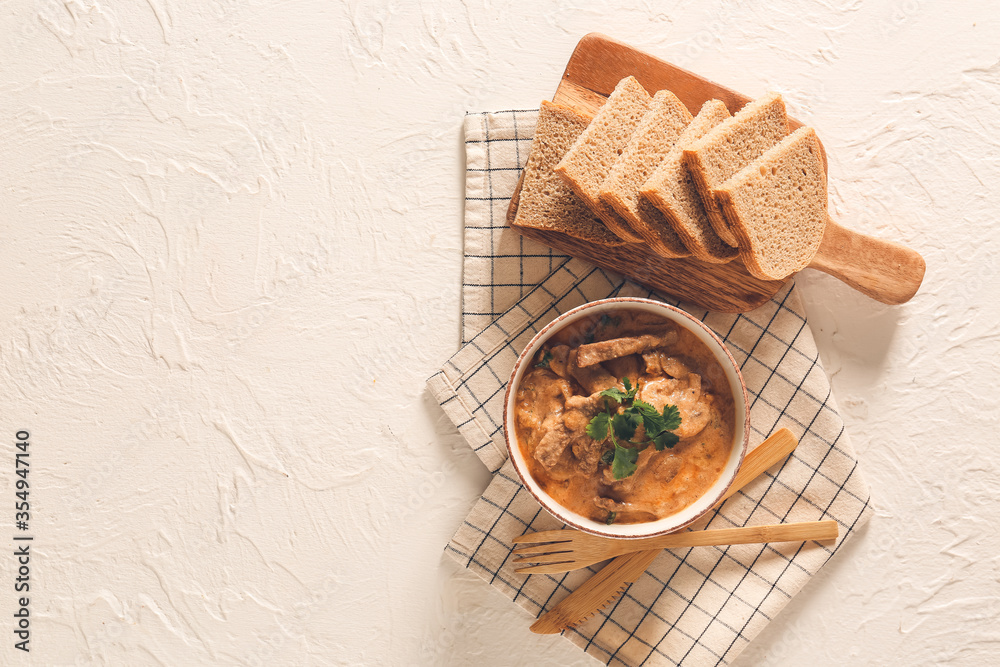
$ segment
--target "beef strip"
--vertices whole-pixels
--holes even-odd
[[[676,357],[672,356],[668,349],[654,349],[642,354],[642,357],[645,364],[646,374],[655,375],[665,374],[675,378],[684,378],[691,372],[687,364]]]
[[[578,349],[572,349],[568,357],[568,367],[571,374],[590,395],[615,386],[619,383],[600,363],[591,364],[586,367],[581,367],[578,362]]]
[[[589,396],[567,395],[564,408],[546,417],[539,430],[542,435],[534,450],[534,457],[549,471],[569,465],[586,475],[592,475],[597,472],[598,464],[605,445],[592,439],[586,432],[586,428],[592,417],[604,408],[605,398],[598,391]],[[567,451],[573,452],[572,461],[567,458]]]
[[[565,404],[567,409],[573,409],[582,412],[588,419],[604,409],[605,405],[605,401],[609,401],[612,399],[607,399],[598,392],[596,392],[588,396],[580,396],[576,395],[568,397]],[[616,404],[612,400],[612,405]]]
[[[633,386],[637,386],[640,373],[641,362],[639,355],[625,355],[627,356],[609,360],[604,365],[612,375],[619,380],[623,378],[628,377]]]
[[[672,454],[668,451],[657,452],[654,447],[650,446],[640,452],[637,462],[637,471],[632,475],[620,480],[614,480],[611,465],[603,470],[603,482],[607,485],[611,486],[615,493],[631,493],[636,489],[655,480],[660,483],[667,483],[675,476],[681,465],[681,458]]]
[[[561,377],[567,379],[571,379],[567,366],[568,362],[568,357],[570,349],[567,345],[557,345],[548,350],[552,354],[548,368]]]
[[[516,397],[517,405],[517,417],[519,425],[530,433],[540,428],[543,422],[550,414],[562,414],[565,399],[573,394],[569,382],[553,373],[548,369],[534,368],[523,378]]]
[[[542,435],[534,450],[534,457],[547,469],[551,469],[557,466],[572,441],[572,432],[566,428],[561,413],[551,415],[544,420],[541,429]]]
[[[578,348],[577,363],[582,367],[588,367],[602,362],[632,354],[645,352],[651,349],[668,346],[676,343],[679,337],[677,327],[672,324],[668,324],[655,331],[636,336],[618,338],[582,345]]]
[[[604,482],[611,487],[610,493],[622,497],[629,496],[635,499],[629,502],[622,502],[610,497],[598,497],[593,500],[596,507],[615,512],[646,512],[658,515],[662,499],[660,490],[677,475],[683,464],[682,458],[667,451],[658,452],[650,447],[640,453],[635,474],[621,480],[614,480],[609,467],[604,470]]]
[[[598,392],[586,397],[580,396],[572,396],[567,398],[564,420],[566,427],[578,435],[573,441],[572,450],[578,464],[578,468],[581,473],[588,476],[596,474],[601,456],[608,445],[602,441],[595,441],[586,434],[586,427],[594,415],[604,409],[607,399]]]
[[[609,512],[622,513],[626,512],[648,514],[654,517],[649,520],[655,520],[658,514],[660,504],[655,502],[621,502],[610,498],[598,496],[594,498],[594,505]]]
[[[572,451],[577,461],[577,468],[583,475],[590,476],[596,474],[600,460],[605,448],[604,443],[593,440],[592,438],[587,437],[574,440],[572,447]]]

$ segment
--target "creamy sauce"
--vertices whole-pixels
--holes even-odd
[[[651,521],[675,514],[702,496],[716,482],[730,455],[734,432],[734,405],[727,378],[711,351],[696,336],[666,319],[644,311],[617,309],[596,317],[575,322],[554,334],[535,356],[532,369],[523,376],[515,397],[517,440],[534,479],[557,503],[592,520],[631,523]],[[675,446],[658,452],[651,444],[639,452],[636,473],[615,481],[609,465],[601,460],[603,453],[614,449],[609,437],[600,443],[586,434],[586,424],[606,406],[600,391],[615,386],[622,389],[625,376],[639,390],[636,396],[662,411],[665,404],[676,405],[681,415],[681,425],[673,432],[681,438]],[[643,440],[641,425],[633,440]]]

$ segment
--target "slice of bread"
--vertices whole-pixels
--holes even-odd
[[[754,275],[765,280],[781,280],[808,265],[820,246],[827,221],[827,188],[821,148],[813,128],[804,127],[797,130],[728,180],[715,190],[716,197],[731,221],[746,268]]]
[[[696,187],[683,159],[684,150],[730,116],[725,104],[718,100],[710,100],[704,104],[698,114],[683,133],[675,146],[640,189],[641,196],[662,213],[662,218],[658,220],[651,216],[646,217],[642,226],[636,228],[658,254],[666,256],[662,251],[665,247],[669,251],[677,239],[699,260],[714,263],[724,263],[732,260],[740,253],[737,249],[723,242],[711,226]]]
[[[599,193],[601,201],[610,207],[628,223],[629,227],[639,238],[643,238],[638,229],[652,225],[664,226],[661,213],[657,209],[639,197],[639,188],[670,151],[693,118],[683,103],[670,91],[662,90],[654,95],[650,108],[634,132],[628,144],[601,186]],[[660,254],[669,257],[684,257],[691,254],[677,236],[663,235],[662,244],[666,252]]]
[[[553,168],[588,125],[591,120],[572,109],[542,101],[538,121],[528,160],[524,170],[519,202],[513,226],[555,231],[583,240],[607,246],[617,246],[625,243],[610,231],[554,172]]]
[[[713,190],[780,141],[788,134],[785,106],[780,94],[771,93],[749,103],[730,119],[726,120],[684,152],[684,159],[701,196],[710,221],[718,236],[729,245],[736,246],[737,241],[712,194]]]
[[[556,172],[571,186],[573,190],[605,223],[619,237],[630,242],[638,242],[642,240],[614,210],[601,202],[599,196],[600,188],[637,127],[649,109],[651,98],[647,92],[634,77],[629,76],[618,83],[615,89],[587,127],[555,168]]]

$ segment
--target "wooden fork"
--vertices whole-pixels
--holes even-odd
[[[793,541],[830,540],[838,537],[838,525],[835,520],[783,524],[685,532],[649,538],[624,540],[601,537],[574,530],[562,530],[544,531],[520,536],[514,539],[515,543],[532,543],[513,552],[519,558],[516,563],[531,562],[537,565],[516,569],[516,573],[541,574],[555,574],[585,567],[624,554],[655,549]]]
[[[530,627],[531,632],[538,634],[556,634],[585,620],[610,603],[632,583],[637,580],[661,552],[658,548],[617,557],[538,618]],[[748,454],[737,476],[722,502],[790,454],[799,443],[787,428],[781,428]]]

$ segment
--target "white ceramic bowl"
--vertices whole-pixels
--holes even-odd
[[[714,333],[698,320],[684,311],[660,302],[642,298],[613,298],[589,303],[571,310],[552,321],[532,339],[517,360],[507,387],[504,412],[504,433],[509,456],[525,487],[546,510],[561,521],[586,532],[613,538],[640,538],[670,533],[691,524],[707,512],[722,498],[734,479],[747,451],[749,436],[749,402],[745,384],[736,362],[723,343]],[[599,316],[604,312],[615,309],[644,310],[663,316],[692,333],[712,351],[726,375],[734,399],[735,415],[734,439],[729,458],[719,478],[699,499],[679,512],[659,520],[650,522],[606,525],[571,511],[561,505],[548,495],[530,475],[527,463],[516,438],[514,405],[517,387],[539,348],[557,331],[578,320]]]

